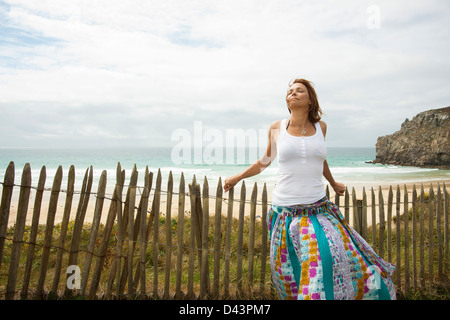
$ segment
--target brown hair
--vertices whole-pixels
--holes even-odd
[[[315,123],[321,120],[321,117],[323,113],[320,107],[315,89],[314,88],[314,84],[311,82],[305,79],[294,79],[289,83],[289,87],[296,83],[300,83],[304,85],[307,89],[309,97],[311,103],[309,111],[309,120],[313,123]],[[292,112],[291,111],[288,106],[288,108],[290,113]]]

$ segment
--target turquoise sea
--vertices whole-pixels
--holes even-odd
[[[59,165],[63,167],[63,177],[66,179],[70,165],[74,165],[76,174],[76,188],[80,189],[86,169],[92,166],[94,171],[94,188],[103,170],[107,170],[109,187],[114,186],[116,169],[118,161],[126,172],[126,178],[129,179],[133,166],[136,165],[139,172],[139,185],[143,185],[143,176],[147,165],[155,175],[160,168],[163,180],[163,190],[170,172],[172,172],[176,189],[182,171],[187,181],[191,181],[194,175],[202,182],[206,175],[210,186],[216,187],[219,177],[224,178],[238,173],[244,170],[252,163],[249,150],[245,150],[247,156],[244,160],[238,157],[238,150],[229,153],[223,152],[223,161],[211,161],[205,158],[205,154],[192,152],[190,161],[182,163],[173,156],[174,149],[170,147],[164,148],[93,148],[79,149],[61,148],[57,149],[43,148],[0,148],[0,181],[3,182],[6,169],[11,160],[15,165],[15,183],[20,185],[20,179],[23,168],[26,163],[30,163],[32,171],[32,185],[36,186],[41,168],[45,165],[47,174],[46,187],[51,187],[54,175]],[[401,185],[405,183],[416,183],[443,180],[450,180],[450,170],[440,170],[436,169],[373,164],[365,162],[375,159],[375,148],[334,148],[328,147],[327,160],[335,180],[345,183],[349,187],[356,186]],[[268,187],[273,187],[277,180],[277,165],[276,161],[259,175],[246,179],[246,186],[253,185],[255,181],[261,186],[266,182]]]

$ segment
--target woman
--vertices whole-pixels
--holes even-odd
[[[395,266],[381,259],[360,235],[353,230],[344,219],[337,206],[327,199],[322,179],[322,175],[326,178],[337,195],[344,195],[345,185],[334,180],[327,163],[325,139],[327,126],[321,119],[322,112],[312,83],[304,79],[296,79],[290,85],[286,97],[290,118],[273,122],[270,128],[268,145],[266,153],[261,159],[239,174],[225,180],[224,189],[226,193],[241,180],[258,174],[271,164],[277,154],[279,165],[279,180],[272,193],[272,204],[268,217],[270,241],[270,258],[273,283],[281,299],[325,299],[329,300],[376,299],[396,299],[395,289],[391,279]]]

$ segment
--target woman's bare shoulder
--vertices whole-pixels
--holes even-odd
[[[327,124],[325,122],[320,120],[319,123],[321,128],[324,135],[325,137],[327,130]]]
[[[281,120],[277,120],[275,121],[270,125],[270,129],[277,129],[279,130],[280,128]]]

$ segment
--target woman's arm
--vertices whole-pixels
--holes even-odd
[[[244,171],[234,176],[225,179],[224,190],[226,192],[235,186],[240,180],[257,175],[270,165],[276,156],[276,140],[278,135],[279,129],[279,125],[280,121],[275,121],[271,126],[269,131],[268,144],[266,152],[261,158],[251,165]]]
[[[334,191],[339,195],[344,195],[345,191],[345,185],[341,183],[336,182],[333,177],[329,168],[327,161],[325,159],[323,167],[323,175],[327,180],[330,184]],[[327,128],[326,123],[320,120],[320,125],[325,139]]]
[[[329,168],[327,161],[325,160],[324,162],[323,175],[328,181],[335,192],[339,195],[344,195],[345,191],[345,185],[341,183],[336,182],[333,177]]]
[[[264,170],[268,165],[264,166],[260,160],[257,160],[257,161],[248,167],[247,169],[240,173],[236,175],[225,179],[224,190],[226,192],[228,191],[237,184],[240,180],[257,175],[258,174]]]

